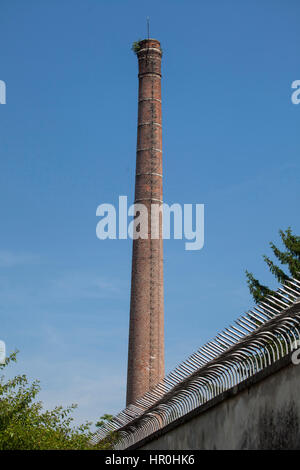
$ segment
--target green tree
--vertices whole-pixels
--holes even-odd
[[[263,254],[263,258],[267,265],[270,271],[275,277],[279,283],[282,283],[291,277],[298,279],[300,278],[300,237],[293,234],[290,227],[284,231],[280,230],[279,233],[284,247],[284,251],[281,251],[274,243],[270,242],[270,246],[273,252],[274,257],[278,260],[281,266],[279,266],[267,256]],[[276,293],[267,286],[260,283],[251,273],[246,270],[247,281],[251,295],[256,303],[263,301],[269,294],[276,295]],[[284,271],[284,266],[287,269]]]
[[[101,441],[98,445],[98,449],[101,445],[101,449],[106,450],[113,449],[114,445],[118,439],[118,433],[116,432],[111,432],[103,439]],[[113,420],[113,415],[108,414],[104,414],[96,424],[97,429],[102,427],[105,423]]]
[[[107,449],[111,448],[116,437],[115,433],[94,447],[89,441],[92,436],[91,423],[87,422],[75,428],[72,424],[73,420],[72,413],[77,406],[73,404],[65,408],[58,406],[50,411],[43,409],[42,402],[36,400],[40,388],[39,381],[34,381],[30,383],[26,375],[18,375],[10,379],[6,379],[4,374],[0,378],[0,450],[62,450],[72,449],[76,450],[97,449]],[[11,363],[16,361],[16,351],[7,358],[5,364],[0,365],[0,372]],[[102,423],[111,417],[105,414],[102,418]]]

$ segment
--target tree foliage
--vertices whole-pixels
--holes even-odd
[[[267,256],[263,254],[263,258],[267,265],[270,271],[275,277],[279,283],[282,283],[290,277],[298,279],[300,278],[300,237],[293,234],[290,227],[284,231],[280,230],[279,232],[284,249],[282,252],[274,243],[270,242],[270,246],[274,256],[279,261],[280,265],[279,266]],[[247,281],[251,295],[256,303],[263,301],[267,296],[271,294],[275,295],[275,292],[267,286],[260,283],[251,273],[246,270]]]
[[[99,449],[108,449],[112,447],[116,436],[112,434],[99,444],[95,446],[91,446],[90,439],[93,434],[91,427],[92,423],[87,422],[77,427],[72,425],[73,420],[72,413],[77,406],[73,404],[65,408],[58,406],[50,411],[43,409],[42,401],[37,401],[37,396],[40,390],[39,381],[35,380],[31,384],[25,375],[18,375],[10,379],[5,379],[4,373],[0,378],[0,450],[63,450],[72,449],[76,450]],[[5,364],[0,365],[0,373],[11,363],[16,361],[16,351],[7,358]],[[97,424],[103,424],[106,420],[111,419],[111,415],[104,415]]]

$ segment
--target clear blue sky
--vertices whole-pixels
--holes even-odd
[[[299,25],[300,4],[298,0],[109,1],[91,0],[2,0],[0,22],[1,65],[0,78],[7,83],[7,105],[0,105],[0,199],[1,217],[0,248],[0,298],[1,320],[0,339],[6,340],[8,351],[20,349],[19,361],[11,372],[25,372],[31,377],[41,379],[43,399],[47,407],[75,402],[79,404],[76,420],[96,419],[102,414],[122,410],[125,400],[131,257],[131,241],[100,241],[95,236],[97,206],[103,202],[116,203],[120,194],[133,199],[134,185],[137,106],[137,61],[130,49],[132,42],[145,36],[147,15],[151,17],[151,36],[160,40],[163,48],[164,199],[167,203],[205,203],[205,246],[200,252],[184,251],[184,241],[165,241],[165,271],[166,365],[169,370],[253,304],[246,286],[244,269],[252,271],[264,282],[271,281],[260,255],[269,253],[268,241],[278,242],[278,229],[290,226],[299,234],[299,150],[300,106],[291,104],[291,82],[300,78],[299,57],[300,30]]]

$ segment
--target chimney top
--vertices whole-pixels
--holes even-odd
[[[148,38],[150,39],[144,39],[140,41],[139,42],[139,48],[137,52],[138,56],[139,54],[139,53],[148,49],[155,50],[161,54],[162,52],[160,41],[156,40],[158,39],[154,39]]]
[[[160,41],[156,40],[158,39],[149,38],[148,39],[144,39],[139,42],[140,43],[142,47],[158,47],[156,46],[160,47]]]

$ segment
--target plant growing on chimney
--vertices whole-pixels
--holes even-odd
[[[141,48],[141,41],[140,39],[137,41],[133,42],[131,49],[136,55],[137,53]]]

